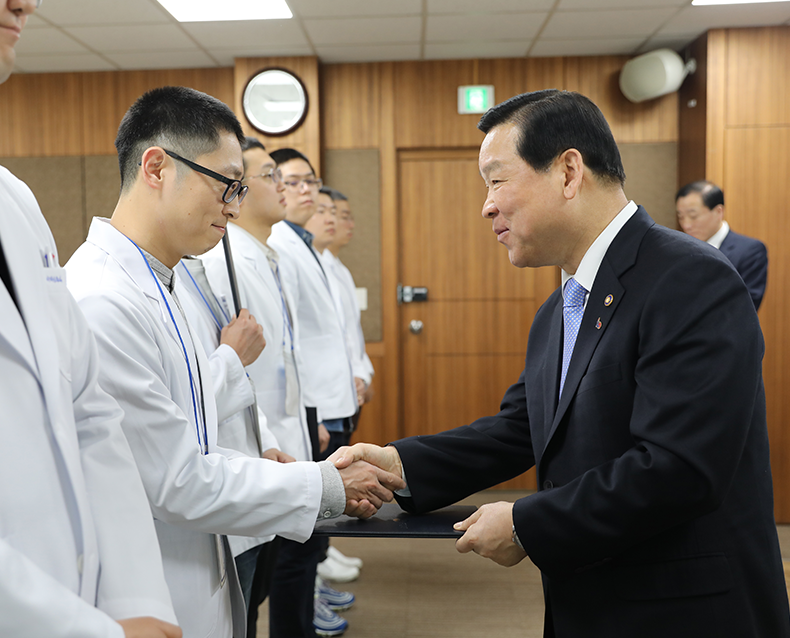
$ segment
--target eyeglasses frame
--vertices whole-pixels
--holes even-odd
[[[222,197],[222,201],[226,204],[230,204],[236,196],[238,197],[240,205],[246,195],[248,190],[248,186],[243,184],[241,180],[237,179],[232,179],[180,156],[174,152],[166,149],[163,149],[166,154],[173,158],[182,162],[195,171],[215,179],[227,185]],[[228,192],[237,184],[239,189],[227,199]]]

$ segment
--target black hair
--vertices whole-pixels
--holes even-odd
[[[675,197],[675,201],[682,197],[685,197],[694,192],[699,193],[703,203],[708,209],[712,209],[719,205],[724,205],[724,195],[722,190],[714,183],[706,180],[700,180],[688,184],[679,189]]]
[[[333,189],[327,186],[323,186],[319,189],[319,193],[322,194],[330,196],[333,200],[334,202],[334,198],[332,196]]]
[[[265,146],[256,138],[252,136],[246,136],[241,144],[242,151],[246,151],[251,149],[256,148],[266,151]]]
[[[131,186],[135,181],[142,155],[146,149],[152,146],[161,146],[189,159],[214,151],[219,147],[221,132],[233,133],[241,145],[244,139],[242,128],[232,110],[218,99],[190,88],[184,87],[164,86],[147,92],[135,101],[124,116],[120,124],[115,142],[118,155],[122,191]]]
[[[579,151],[585,164],[600,179],[611,184],[625,185],[625,175],[619,151],[607,122],[598,107],[588,98],[576,92],[549,89],[518,95],[489,109],[479,121],[478,128],[485,133],[499,125],[514,122],[519,130],[516,151],[521,158],[537,172],[547,172],[554,160],[571,147]]]
[[[266,152],[265,146],[256,138],[251,136],[246,136],[241,144],[242,153],[252,149],[258,149],[262,150]],[[247,158],[243,153],[242,158],[243,164],[243,168],[246,175],[248,167]]]
[[[348,201],[348,197],[339,191],[335,189],[330,189],[331,192],[329,193],[333,201]]]
[[[297,150],[292,148],[285,148],[272,151],[270,155],[275,162],[277,166],[279,166],[293,159],[301,159],[307,163],[314,175],[317,175],[312,165],[306,156]]]

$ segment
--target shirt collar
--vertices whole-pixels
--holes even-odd
[[[571,275],[562,269],[562,282],[563,290],[568,279],[572,277],[589,292],[591,291],[600,266],[609,247],[621,229],[637,210],[637,206],[633,201],[629,201],[626,205],[615,217],[600,234],[588,249],[583,257],[575,274]]]
[[[175,284],[174,271],[166,266],[154,256],[143,249],[141,249],[146,259],[159,280],[167,288],[170,293],[173,293]]]
[[[727,222],[723,220],[722,225],[718,231],[712,236],[706,242],[715,248],[720,249],[721,245],[729,232],[730,228]]]
[[[288,220],[284,220],[286,224],[290,226],[300,237],[308,246],[312,248],[313,234],[308,231],[302,227],[295,224]]]

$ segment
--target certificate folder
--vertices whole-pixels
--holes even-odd
[[[424,514],[412,514],[405,512],[394,502],[382,506],[377,514],[370,518],[363,520],[353,517],[345,516],[318,522],[314,533],[321,536],[340,537],[407,538],[459,538],[464,533],[453,529],[454,524],[467,518],[476,510],[476,506],[455,505]]]

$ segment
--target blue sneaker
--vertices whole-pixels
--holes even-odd
[[[348,592],[344,592],[338,591],[329,586],[320,576],[316,576],[315,589],[315,595],[320,600],[330,609],[334,611],[343,611],[348,609],[355,603],[355,594]]]
[[[314,625],[315,633],[321,636],[338,636],[344,633],[348,627],[348,622],[329,608],[319,597],[314,598]]]

